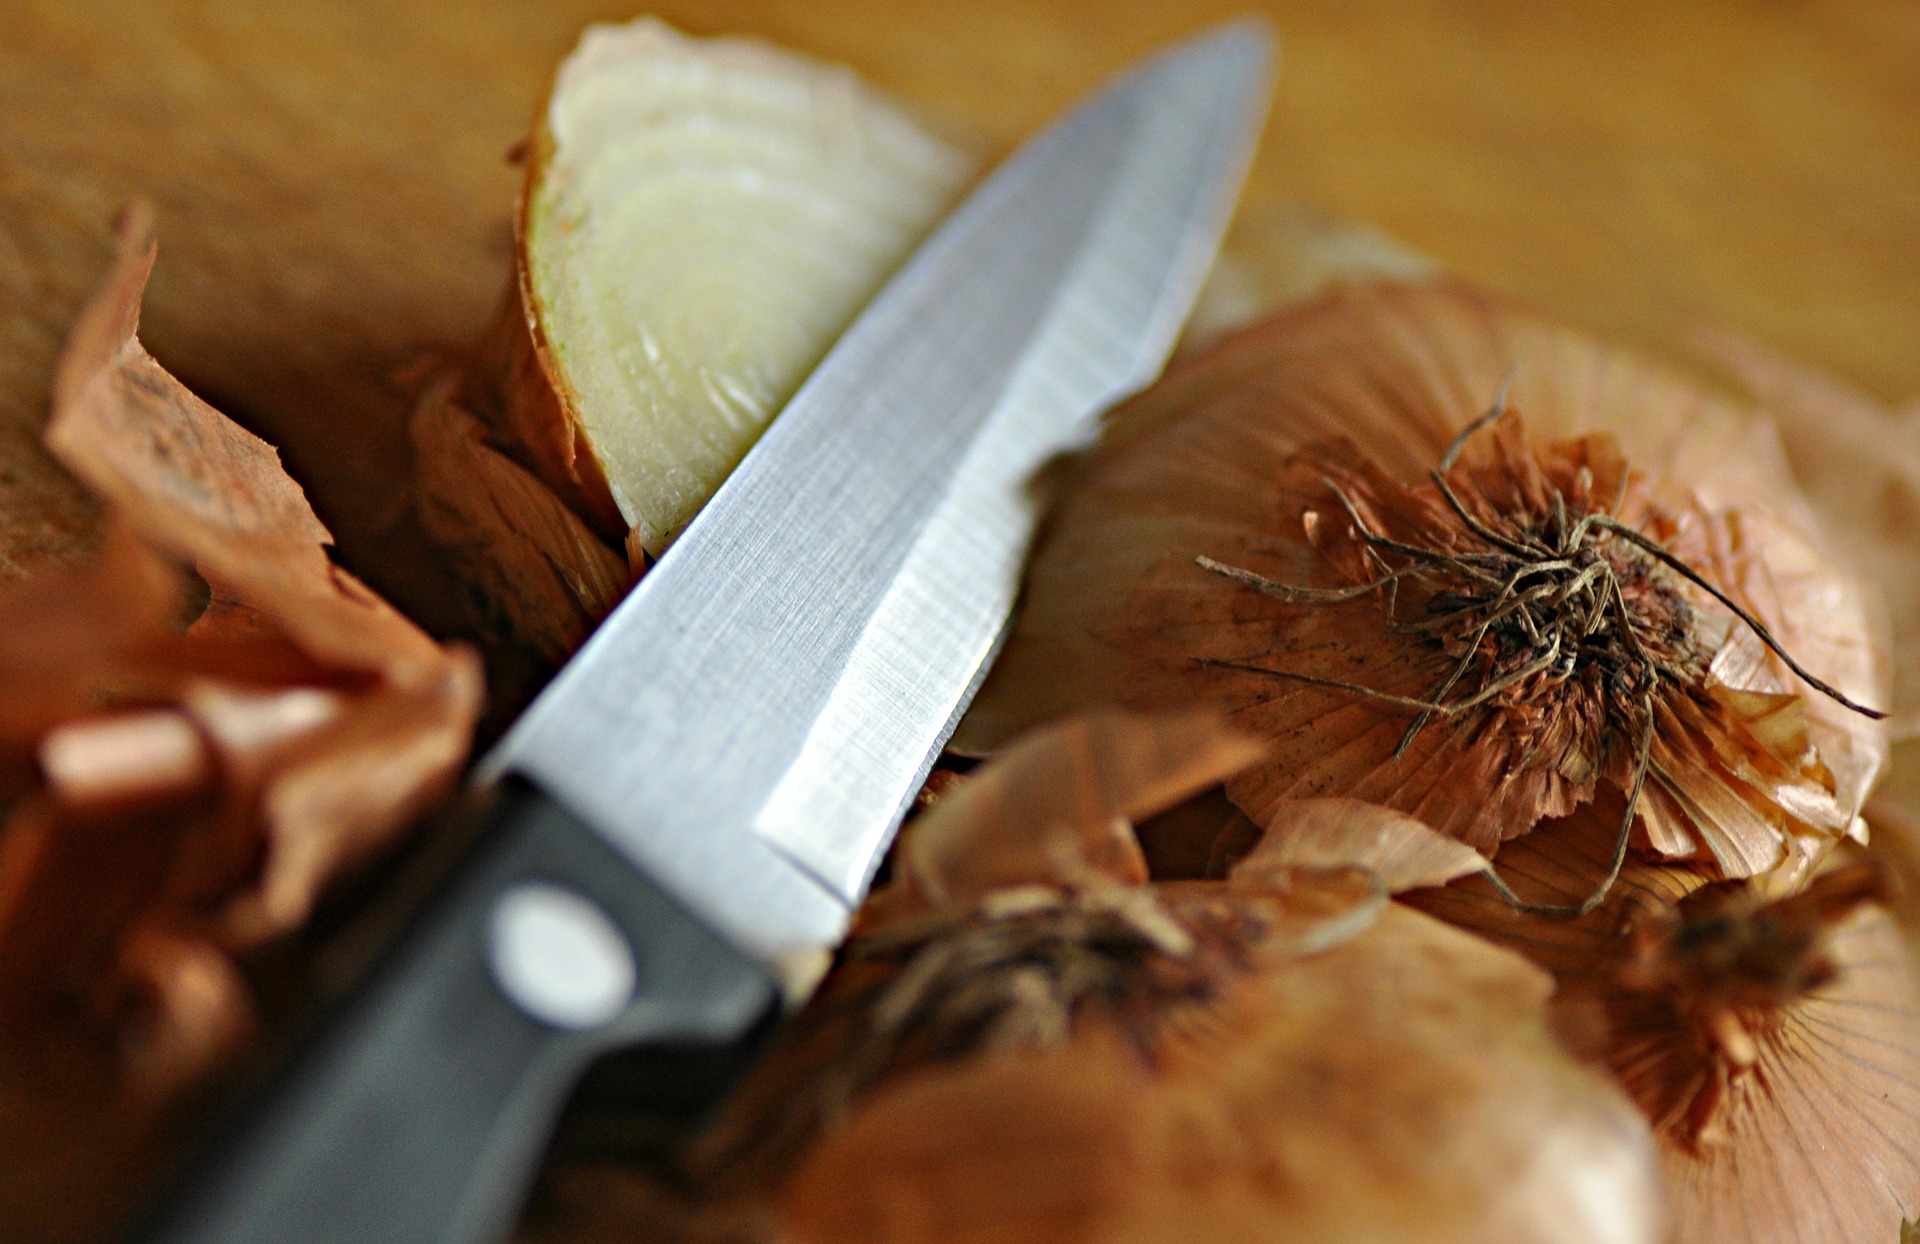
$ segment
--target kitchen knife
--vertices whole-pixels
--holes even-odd
[[[135,1237],[156,1244],[488,1242],[508,1232],[558,1112],[587,1062],[615,1048],[653,1050],[660,1105],[690,1111],[710,1103],[781,1005],[802,999],[843,933],[897,824],[983,674],[1009,614],[1038,506],[1033,479],[1050,458],[1089,437],[1097,412],[1151,380],[1163,364],[1219,243],[1265,111],[1270,37],[1243,21],[1180,44],[1140,66],[1017,151],[934,233],[846,333],[703,512],[478,767],[478,780],[500,784],[492,823],[467,862],[265,1097]]]

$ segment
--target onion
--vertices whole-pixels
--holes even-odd
[[[1912,1127],[1920,1112],[1920,976],[1870,872],[1855,860],[1862,802],[1886,762],[1886,732],[1870,712],[1892,693],[1887,638],[1877,593],[1831,560],[1764,413],[1719,399],[1693,381],[1457,284],[1350,288],[1231,336],[1113,414],[1104,441],[1076,471],[1034,563],[1022,618],[961,739],[979,749],[1073,704],[1214,705],[1268,746],[1267,758],[1225,784],[1244,817],[1190,822],[1217,839],[1180,855],[1213,863],[1306,860],[1342,834],[1299,811],[1301,795],[1368,799],[1419,818],[1496,860],[1498,875],[1433,858],[1464,878],[1406,901],[1518,951],[1555,974],[1555,1030],[1614,1074],[1656,1129],[1677,1238],[1709,1244],[1896,1237],[1920,1194]],[[1495,644],[1478,648],[1478,626],[1509,593],[1472,575],[1503,560],[1529,568],[1513,587],[1565,598],[1586,567],[1620,585],[1603,628],[1575,633],[1574,660],[1533,665],[1565,619],[1545,610]],[[1620,529],[1553,568],[1519,547],[1599,511]]]
[[[972,170],[970,160],[843,69],[739,38],[697,41],[646,18],[628,25],[592,27],[562,67],[535,134],[520,221],[520,339],[538,359],[538,378],[507,393],[506,421],[546,477],[582,503],[590,520],[632,529],[646,553],[658,556],[718,486],[863,303],[951,201]]]
[[[989,749],[1019,727],[1084,704],[1213,702],[1271,747],[1269,760],[1228,783],[1229,797],[1260,821],[1282,800],[1311,794],[1362,797],[1417,816],[1486,852],[1607,792],[1629,795],[1636,842],[1656,856],[1702,860],[1729,877],[1774,872],[1789,886],[1840,836],[1858,832],[1859,806],[1886,758],[1885,733],[1857,708],[1886,701],[1889,667],[1876,597],[1827,558],[1764,415],[1716,399],[1680,376],[1461,286],[1348,289],[1230,337],[1112,414],[1105,439],[1075,476],[1034,560],[1017,629],[957,740],[962,748]],[[1508,614],[1481,636],[1504,585],[1482,580],[1514,558],[1472,530],[1566,534],[1583,512],[1617,515],[1562,564],[1517,575],[1515,588],[1576,592],[1578,608],[1536,610],[1552,645]],[[1449,555],[1444,574],[1373,542],[1367,532]],[[1479,434],[1455,441],[1503,395],[1508,416]],[[1596,583],[1620,582],[1624,600],[1598,609]],[[1585,903],[1606,889],[1610,868],[1604,856]]]
[[[691,39],[650,18],[624,25],[591,27],[562,67],[526,148],[528,174],[516,219],[516,270],[496,320],[470,355],[427,376],[412,423],[415,511],[476,598],[476,634],[489,646],[499,699],[511,705],[567,656],[717,488],[829,346],[970,177],[975,161],[844,69],[744,39]]]
[[[1613,1072],[1650,1120],[1659,1143],[1675,1237],[1696,1244],[1786,1244],[1806,1240],[1895,1240],[1920,1197],[1920,1146],[1914,1142],[1920,1091],[1920,960],[1879,897],[1878,873],[1851,858],[1820,874],[1801,893],[1771,901],[1755,883],[1716,882],[1699,868],[1631,860],[1607,902],[1582,920],[1549,923],[1523,915],[1480,879],[1412,896],[1413,904],[1452,923],[1501,941],[1555,973],[1554,1007],[1558,1029]],[[1531,900],[1563,903],[1580,894],[1612,835],[1611,816],[1585,808],[1564,823],[1517,840],[1501,853],[1509,875]]]
[[[1581,1244],[1659,1239],[1658,1193],[1643,1125],[1609,1087],[1567,1060],[1539,1022],[1546,984],[1516,959],[1395,905],[1354,938],[1320,952],[1195,982],[1217,996],[1206,1000],[1161,999],[1147,1023],[1127,1016],[1154,973],[1168,973],[1170,956],[1150,953],[1107,1008],[1090,1005],[1062,1043],[993,1051],[899,1075],[856,1108],[845,1128],[816,1148],[785,1185],[779,1206],[788,1237],[796,1241],[1193,1240],[1198,1223],[1217,1238],[1427,1242],[1487,1240]],[[1173,917],[1200,939],[1211,930],[1193,896],[1170,901]],[[1259,898],[1215,892],[1209,903],[1246,921],[1260,917]]]
[[[1610,1244],[1663,1239],[1651,1137],[1627,1100],[1560,1050],[1543,1021],[1549,978],[1521,958],[1387,900],[1388,890],[1458,872],[1441,857],[1467,850],[1404,817],[1356,803],[1289,805],[1312,863],[1279,848],[1255,851],[1227,881],[1147,885],[1127,825],[1259,758],[1259,748],[1204,714],[1151,718],[1106,714],[1047,726],[962,782],[905,832],[889,887],[870,905],[841,963],[687,1162],[675,1183],[609,1197],[609,1181],[566,1182],[595,1231],[689,1240],[746,1237],[796,1241],[1189,1240],[1199,1224],[1220,1238]]]

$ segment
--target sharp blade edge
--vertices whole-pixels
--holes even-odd
[[[1261,27],[1238,23],[1165,52],[1026,145],[943,224],[851,328],[695,522],[486,759],[483,774],[522,773],[548,790],[745,948],[768,957],[837,941],[903,810],[964,707],[1005,624],[1037,514],[1032,477],[1051,457],[1088,436],[1093,414],[1151,379],[1164,361],[1218,244],[1252,145],[1265,96],[1270,41]]]

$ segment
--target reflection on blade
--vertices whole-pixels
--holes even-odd
[[[1265,93],[1269,42],[1261,28],[1240,23],[1178,47],[1133,73],[1022,149],[955,213],[852,327],[698,519],[489,757],[487,773],[521,772],[548,789],[719,928],[763,956],[837,940],[896,822],[974,687],[1008,614],[1036,514],[1030,483],[1050,457],[1088,435],[1092,414],[1151,379],[1163,362],[1215,250],[1251,149]]]

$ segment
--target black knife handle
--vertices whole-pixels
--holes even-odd
[[[485,1244],[511,1230],[556,1118],[584,1067],[596,1056],[614,1048],[715,1049],[749,1041],[777,1006],[777,988],[762,971],[680,907],[554,801],[524,784],[511,783],[496,802],[491,825],[461,869],[255,1107],[227,1132],[132,1239],[147,1244]],[[662,1098],[684,1109],[690,1086],[663,1082]],[[632,972],[619,971],[622,942]]]

